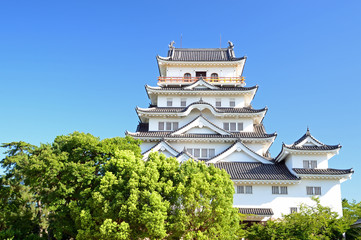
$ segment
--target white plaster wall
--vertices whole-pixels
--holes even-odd
[[[257,153],[261,155],[263,155],[268,149],[268,148],[265,144],[257,143],[247,143],[247,146]]]
[[[216,73],[221,77],[239,77],[241,73],[237,73],[237,68],[233,67],[228,67],[224,66],[220,67],[195,67],[197,66],[191,67],[185,67],[181,66],[183,67],[167,67],[166,74],[166,76],[171,77],[183,77],[185,73],[189,73],[194,77],[196,76],[196,72],[201,71],[205,71],[207,75],[206,76],[206,77],[210,77],[212,73]]]
[[[325,206],[331,207],[333,211],[337,212],[338,214],[342,215],[341,195],[340,184],[339,180],[302,180],[300,184],[292,185],[288,185],[288,195],[278,195],[272,194],[272,186],[278,186],[276,185],[253,185],[253,194],[234,194],[234,201],[233,205],[236,207],[251,208],[272,208],[274,213],[273,218],[278,218],[282,217],[282,214],[290,214],[290,207],[299,207],[302,203],[311,205],[313,202],[310,196],[306,194],[306,186],[321,187],[320,203]],[[248,186],[252,184],[244,184]],[[283,187],[287,185],[279,185]]]
[[[303,160],[317,160],[317,168],[320,169],[324,169],[328,168],[328,155],[326,154],[290,154],[286,161],[286,165],[289,169],[292,168],[303,168]]]
[[[159,153],[161,153],[165,155],[167,157],[173,157],[173,155],[166,150],[164,151],[159,150]]]
[[[141,154],[142,153],[149,150],[151,148],[155,146],[158,142],[142,142],[142,144],[140,146],[141,150]]]
[[[211,129],[206,127],[201,127],[203,128],[195,127],[197,128],[193,128],[187,131],[186,133],[191,134],[214,134],[214,130]]]
[[[168,117],[161,117],[163,118],[157,117],[158,118],[153,117],[149,119],[149,131],[158,131],[158,123],[161,122],[179,122],[179,129],[193,120],[200,115],[200,111],[198,110],[194,110],[191,114],[186,117],[181,118],[173,117],[174,118]],[[214,124],[219,127],[223,129],[223,123],[226,122],[243,122],[243,131],[246,132],[252,132],[254,131],[253,126],[253,119],[251,118],[216,118],[214,117],[210,114],[204,114],[203,116],[205,117]]]
[[[159,94],[157,104],[158,102],[158,107],[167,107],[167,100],[168,98],[172,98],[173,102],[172,107],[181,107],[181,99],[185,98],[186,99],[187,99],[186,103],[187,107],[191,103],[199,101],[202,98],[203,101],[210,104],[214,106],[216,105],[216,99],[220,99],[221,101],[221,107],[230,107],[229,102],[230,104],[230,99],[234,99],[235,101],[235,107],[242,108],[240,107],[245,107],[245,100],[244,96],[229,96],[229,97],[213,95],[214,96],[186,96],[182,95],[178,96],[171,95],[173,96],[165,95],[160,95]]]
[[[223,159],[222,161],[227,162],[260,162],[255,159],[250,157],[249,155],[242,151],[240,152],[234,151],[236,152],[234,152]]]

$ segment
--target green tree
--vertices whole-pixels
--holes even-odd
[[[57,137],[52,144],[43,144],[38,147],[21,142],[16,142],[2,145],[7,149],[7,156],[0,162],[6,173],[1,179],[1,206],[4,210],[0,216],[0,233],[3,238],[26,239],[146,239],[206,239],[238,239],[242,234],[239,225],[239,215],[232,205],[234,189],[228,174],[223,170],[199,162],[189,161],[180,165],[175,158],[168,158],[153,152],[147,161],[142,160],[139,146],[140,142],[129,137],[123,138],[114,138],[101,140],[89,134],[75,132],[69,135]]]
[[[315,204],[314,206],[301,205],[299,212],[286,215],[281,219],[270,221],[265,225],[254,225],[249,228],[248,239],[314,239],[342,239],[344,232],[349,228],[349,224],[343,219],[339,217],[337,213],[332,211],[329,207],[325,207],[320,204],[319,199],[314,198]]]
[[[343,216],[344,220],[348,222],[348,224],[352,225],[354,223],[359,219],[361,219],[361,202],[357,202],[354,200],[350,202],[348,200],[344,199],[343,199],[342,203],[343,209]],[[361,229],[359,228],[349,228],[346,232],[346,239],[361,239]]]
[[[33,229],[32,233],[40,237],[53,237],[57,239],[65,239],[76,238],[77,230],[72,213],[72,204],[84,204],[84,199],[91,197],[92,190],[99,185],[100,179],[104,173],[102,167],[117,151],[128,150],[132,151],[137,157],[141,157],[139,146],[140,142],[129,137],[123,138],[114,138],[101,140],[89,134],[75,132],[66,136],[58,136],[52,144],[43,144],[38,147],[22,142],[15,142],[1,145],[6,149],[7,156],[1,161],[1,165],[5,170],[6,175],[2,177],[1,194],[2,203],[8,207],[9,211],[5,211],[4,216],[10,215],[12,211],[18,211],[23,214],[25,210],[30,221],[37,226]],[[26,234],[24,230],[19,228],[15,221],[11,222],[5,218],[1,220],[0,226],[4,226],[1,230],[0,234],[9,232],[12,226],[15,232]],[[26,239],[18,234],[14,234],[15,239]],[[14,202],[11,210],[8,202]]]
[[[106,172],[99,186],[92,194],[92,199],[89,199],[85,208],[77,208],[77,222],[80,228],[78,236],[79,239],[142,239],[146,238],[155,239],[239,239],[239,216],[237,212],[232,206],[234,189],[233,184],[227,173],[212,166],[208,167],[203,163],[188,161],[180,165],[175,158],[168,158],[157,153],[152,153],[147,162],[137,158],[130,152],[122,151],[103,166]]]

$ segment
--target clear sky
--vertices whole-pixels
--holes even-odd
[[[234,42],[236,56],[248,55],[244,73],[248,86],[259,85],[259,89],[253,103],[254,108],[268,106],[269,110],[264,121],[267,132],[277,132],[278,136],[271,148],[272,157],[280,153],[282,141],[289,144],[301,137],[309,126],[312,134],[326,144],[342,144],[341,153],[330,161],[330,168],[355,168],[352,179],[342,184],[342,196],[361,201],[361,170],[360,147],[361,128],[359,108],[361,101],[361,1],[243,1],[94,1],[86,0],[34,1],[0,1],[0,142],[25,141],[35,144],[51,142],[56,136],[70,133],[74,131],[88,132],[101,138],[124,136],[125,130],[135,131],[138,119],[134,110],[136,106],[147,107],[149,102],[144,88],[145,84],[156,86],[158,72],[155,55],[166,56],[169,42],[174,40],[179,48],[180,34],[184,35],[182,47],[219,48],[221,35],[222,47],[226,47],[228,39]]]

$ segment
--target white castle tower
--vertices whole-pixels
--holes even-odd
[[[148,108],[136,108],[140,121],[135,133],[126,131],[126,135],[142,140],[141,148],[145,161],[151,151],[158,151],[168,156],[176,157],[182,163],[190,158],[212,164],[228,172],[235,185],[234,205],[242,213],[255,215],[247,219],[251,221],[264,221],[270,218],[278,218],[285,214],[296,211],[301,203],[312,204],[311,196],[318,196],[322,204],[330,207],[335,211],[342,215],[340,183],[351,177],[353,169],[343,170],[328,168],[328,160],[340,151],[341,145],[327,145],[315,139],[308,130],[305,135],[291,145],[283,145],[281,153],[275,158],[270,157],[269,149],[276,137],[277,133],[266,133],[262,122],[268,108],[253,109],[251,103],[259,86],[245,87],[245,79],[242,75],[247,57],[235,58],[234,45],[230,41],[228,48],[203,49],[175,48],[173,41],[169,46],[168,57],[157,56],[159,72],[158,87],[145,86],[151,104]]]

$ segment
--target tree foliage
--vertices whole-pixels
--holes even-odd
[[[283,216],[283,219],[268,221],[266,225],[253,225],[250,229],[249,227],[248,239],[260,239],[265,240],[270,239],[302,239],[306,240],[311,239],[323,239],[327,240],[336,239],[343,239],[343,233],[349,228],[349,224],[344,219],[340,218],[336,212],[332,212],[330,208],[322,206],[317,198],[314,198],[315,204],[314,206],[301,205],[299,212]]]
[[[232,206],[234,187],[226,172],[194,161],[189,161],[180,165],[175,158],[167,158],[156,153],[151,154],[148,161],[142,160],[138,141],[128,137],[101,140],[91,135],[76,132],[70,135],[57,137],[52,144],[45,144],[35,146],[22,142],[3,144],[7,155],[1,162],[6,174],[1,177],[0,200],[0,238],[29,239],[177,239],[208,239],[216,237],[222,239],[237,239],[242,233],[239,228],[239,215]]]
[[[352,225],[354,223],[359,219],[361,219],[361,202],[356,202],[355,200],[351,201],[349,201],[345,199],[343,199],[342,204],[343,208],[343,212],[344,220],[349,223],[348,224]],[[361,229],[359,228],[349,228],[346,233],[346,239],[361,239]]]

